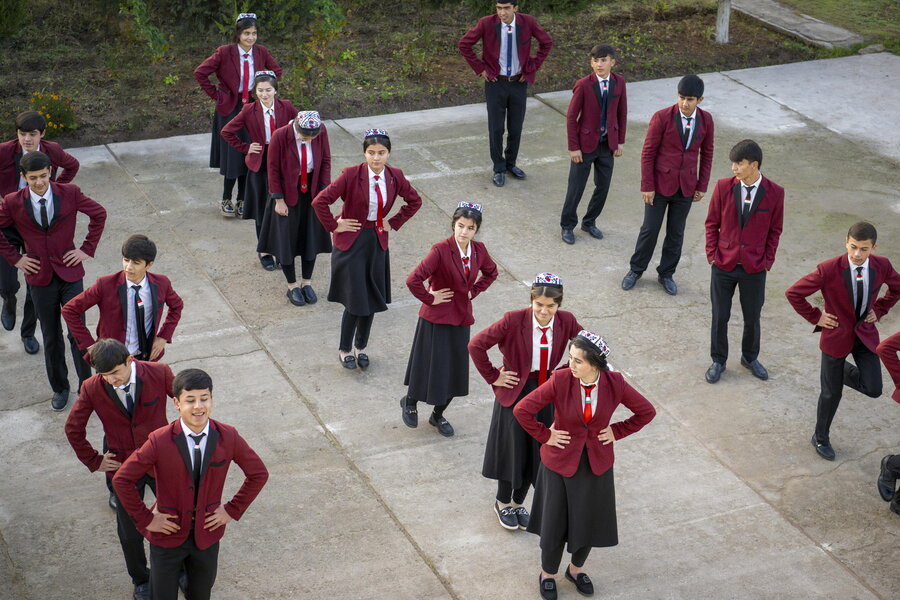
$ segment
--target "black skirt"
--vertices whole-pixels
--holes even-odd
[[[408,388],[408,397],[416,401],[438,406],[447,404],[452,398],[468,395],[469,369],[469,356],[467,348],[470,337],[470,326],[462,326],[432,323],[424,318],[419,317],[409,358],[404,383]]]
[[[322,253],[332,252],[331,238],[325,230],[311,206],[312,196],[308,190],[306,193],[299,192],[298,205],[288,208],[288,216],[281,216],[275,212],[275,201],[270,200],[265,206],[258,244],[256,251],[274,255],[281,264],[293,265],[296,255],[308,260]]]
[[[243,204],[243,210],[242,219],[247,220],[252,220],[262,223],[268,201],[268,182],[266,166],[266,158],[264,153],[262,165],[258,173],[248,169]]]
[[[348,250],[344,251],[336,247],[333,250],[331,264],[331,279],[328,300],[342,304],[351,315],[366,316],[387,310],[387,306],[391,301],[389,251],[381,248],[374,228],[363,228],[354,242]]]
[[[214,111],[212,123],[212,133],[209,168],[219,168],[220,174],[229,179],[234,179],[247,173],[247,169],[244,160],[244,155],[229,145],[221,135],[222,128],[236,116],[244,106],[239,100],[233,111],[228,115],[223,117],[218,112]],[[246,129],[242,128],[238,133],[238,138],[245,142],[250,144],[250,138]]]
[[[591,471],[586,449],[582,453],[578,469],[572,477],[564,477],[546,467],[542,462],[539,469],[527,531],[540,535],[540,548],[547,550],[557,548],[566,541],[570,553],[585,547],[610,547],[618,544],[613,468],[598,476]]]
[[[526,485],[534,485],[540,463],[540,444],[522,428],[513,413],[514,406],[524,397],[537,388],[537,378],[528,378],[515,403],[509,407],[505,407],[495,400],[489,431],[485,447],[482,475],[486,478],[509,482],[513,489],[520,489]],[[552,402],[535,415],[539,421],[549,427],[553,421],[553,407]]]

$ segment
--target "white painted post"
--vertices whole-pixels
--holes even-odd
[[[729,29],[731,6],[731,0],[718,0],[718,8],[716,28],[716,43],[729,43]]]

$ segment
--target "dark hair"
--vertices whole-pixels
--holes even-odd
[[[386,136],[378,135],[370,136],[364,138],[363,143],[363,152],[370,146],[378,144],[385,146],[389,153],[391,150],[391,145],[390,138]]]
[[[858,241],[871,240],[874,246],[877,241],[877,232],[875,227],[870,223],[864,221],[856,223],[849,228],[847,236],[848,238],[852,238]]]
[[[135,234],[126,239],[122,246],[121,251],[123,257],[132,260],[142,260],[148,263],[155,261],[157,254],[157,249],[155,243],[150,240],[146,235],[140,234]]]
[[[762,165],[763,155],[761,148],[754,140],[748,139],[744,139],[737,143],[730,151],[729,156],[729,160],[734,163],[738,163],[745,159],[750,163],[757,162],[759,168]]]
[[[175,398],[180,398],[181,392],[185,391],[202,390],[206,389],[212,392],[213,386],[211,377],[204,370],[193,368],[180,371],[173,379],[173,390]]]
[[[261,82],[269,82],[277,92],[278,88],[278,83],[277,78],[271,75],[267,74],[262,74],[255,77],[250,91],[250,95],[256,100],[256,89],[257,85]]]
[[[496,0],[496,4],[510,4],[514,6],[518,6],[518,1],[516,0]]]
[[[251,18],[245,18],[237,21],[232,35],[232,42],[236,44],[240,42],[240,36],[243,31],[251,27],[255,27],[259,30],[257,19]]]
[[[24,175],[29,172],[35,172],[51,168],[52,162],[49,156],[39,151],[34,151],[28,153],[20,159],[19,166],[20,173]]]
[[[482,222],[482,213],[474,209],[467,207],[459,207],[453,212],[451,223],[451,227],[455,226],[455,224],[459,219],[464,218],[473,220],[476,225],[476,230],[480,230]]]
[[[612,45],[606,44],[598,44],[593,47],[590,51],[590,57],[593,59],[597,59],[608,56],[613,59],[617,59],[616,50]]]
[[[119,340],[108,338],[101,338],[93,345],[89,351],[91,362],[98,373],[109,373],[121,365],[125,364],[130,355],[125,345]]]
[[[563,299],[563,288],[555,286],[532,286],[530,290],[531,302],[541,297],[546,297],[556,302],[557,306],[561,306]]]
[[[700,77],[694,74],[684,76],[679,82],[676,90],[680,96],[702,98],[704,91],[704,83]]]
[[[38,130],[42,133],[45,131],[46,125],[46,119],[39,113],[35,111],[25,111],[17,115],[15,122],[16,129],[20,131],[27,132]]]
[[[582,337],[577,336],[571,341],[571,346],[582,350],[588,363],[602,371],[608,371],[609,369],[607,362],[606,357],[602,355],[594,344]]]
[[[314,138],[318,136],[321,131],[321,126],[317,128],[313,129],[298,127],[296,125],[296,118],[295,121],[295,130],[301,134],[307,137]]]

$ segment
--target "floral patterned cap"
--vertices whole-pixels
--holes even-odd
[[[320,128],[321,124],[321,119],[318,111],[300,111],[297,115],[296,119],[297,127],[301,129],[314,130]]]
[[[576,336],[583,338],[595,346],[603,357],[607,357],[610,352],[610,348],[602,337],[595,333],[585,330],[581,330]]]
[[[462,208],[468,208],[476,211],[483,214],[483,206],[479,204],[462,201],[457,205],[457,209]]]
[[[269,76],[275,79],[277,79],[277,75],[274,71],[270,70],[264,70],[260,71],[256,71],[253,78],[257,78],[263,76]]]
[[[364,136],[365,138],[377,136],[385,137],[389,138],[388,132],[386,130],[378,128],[372,128],[366,130]]]
[[[236,19],[236,23],[242,20],[246,19],[250,19],[257,20],[257,16],[256,13],[240,13]]]
[[[554,274],[548,272],[537,274],[531,287],[555,287],[562,288],[563,284],[561,278]]]

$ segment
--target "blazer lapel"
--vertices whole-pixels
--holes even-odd
[[[608,100],[612,98],[614,94],[615,90],[615,80],[611,72],[608,79],[609,82],[608,87]]]
[[[51,228],[59,219],[61,215],[61,211],[60,207],[61,203],[61,195],[58,189],[53,189],[54,186],[51,184],[50,188],[53,194],[53,216],[49,223]]]
[[[140,400],[143,382],[139,374],[136,373],[135,383],[133,396],[134,404],[134,414],[136,415],[140,404]]]
[[[180,421],[177,421],[173,427],[174,441],[184,462],[189,479],[192,479],[192,460],[187,445],[186,437],[181,429]]]
[[[202,460],[200,478],[201,482],[203,480],[212,456],[216,448],[217,442],[219,435],[217,430],[211,424],[209,428],[209,433],[204,454]]]
[[[383,215],[386,219],[389,211],[393,203],[393,201],[396,195],[396,183],[393,174],[387,166],[386,166],[383,173],[386,189],[385,205],[383,211]]]
[[[522,342],[522,347],[526,349],[525,359],[526,357],[529,373],[533,358],[533,354],[534,350],[533,345],[533,333],[532,329],[533,313],[529,310],[525,318],[521,328]],[[548,376],[552,373],[552,367],[548,366],[549,371]],[[523,376],[523,374],[519,374],[520,380]]]
[[[123,324],[127,330],[128,315],[127,296],[128,298],[127,289],[127,282],[123,281],[117,288],[120,304],[122,315]]]
[[[602,99],[602,93],[599,82],[596,76],[592,74],[592,88],[597,99],[598,105],[602,107],[603,102]]]
[[[152,329],[148,336],[149,342],[152,344],[158,330],[158,285],[154,283],[149,274],[147,277],[151,293],[152,328]]]
[[[25,187],[27,188],[23,188],[22,203],[22,207],[25,212],[29,217],[34,224],[40,229],[42,229],[41,225],[35,216],[31,202],[29,188]]]
[[[848,296],[849,305],[853,311],[854,310],[853,291],[853,285],[850,266],[848,261],[848,266],[842,269],[842,274],[847,292]]]
[[[698,138],[703,128],[700,110],[701,109],[697,108],[694,115],[693,122],[693,131],[688,143],[686,150],[690,150],[693,145]],[[681,120],[679,117],[679,123]]]
[[[104,381],[103,386],[106,392],[108,397],[112,400],[113,404],[121,411],[123,415],[130,419],[133,418],[128,413],[126,406],[122,402],[112,386],[108,383]]]
[[[742,186],[740,180],[735,180],[733,188],[733,195],[736,220],[740,228],[744,227],[741,221],[742,207]]]
[[[748,216],[747,223],[750,220],[763,200],[765,196],[765,189],[761,182],[756,192],[750,209],[750,213]]]
[[[877,295],[876,283],[877,273],[871,260],[868,269],[868,294],[866,298],[866,304],[864,308],[863,315],[867,314],[873,303],[872,301]]]
[[[499,62],[499,54],[502,47],[501,38],[501,22],[498,17],[497,22],[495,26],[495,35],[498,53],[498,64]]]

